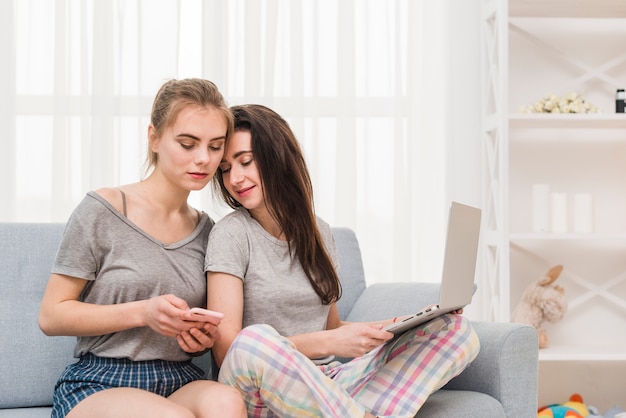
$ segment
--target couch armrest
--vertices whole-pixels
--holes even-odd
[[[462,373],[447,384],[444,389],[474,391],[488,394],[502,403],[508,417],[535,417],[537,408],[538,368],[538,344],[536,331],[532,326],[513,323],[502,323],[473,321],[472,324],[480,339],[481,349],[476,359]],[[424,306],[437,301],[439,294],[439,283],[417,283],[379,283],[367,287],[352,308],[345,320],[352,321],[375,321],[411,313]]]
[[[456,390],[470,390],[488,394],[501,402],[508,417],[535,417],[537,409],[538,371],[538,342],[536,330],[532,326],[514,323],[502,323],[473,321],[472,325],[478,334],[481,346],[478,356],[461,374],[447,384],[444,388]]]

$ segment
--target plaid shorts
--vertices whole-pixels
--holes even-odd
[[[67,366],[56,384],[53,399],[53,405],[52,418],[61,418],[66,416],[72,408],[87,397],[97,392],[108,389],[124,387],[142,389],[162,396],[167,397],[186,384],[204,377],[205,373],[190,361],[179,362],[158,360],[142,361],[135,361],[127,359],[104,358],[88,354],[81,357],[78,362]]]

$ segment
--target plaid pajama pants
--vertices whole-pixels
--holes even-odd
[[[295,349],[294,345],[268,325],[254,325],[244,328],[234,341],[225,358],[219,373],[219,381],[236,387],[243,393],[248,409],[248,416],[256,418],[275,417],[325,417],[330,418],[363,417],[366,410],[379,417],[414,417],[429,395],[444,385],[474,360],[479,350],[479,340],[469,321],[460,315],[448,314],[408,331],[392,342],[382,345],[365,355],[343,364],[337,361],[319,367]]]

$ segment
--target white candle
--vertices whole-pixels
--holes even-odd
[[[574,195],[574,231],[578,233],[589,233],[593,232],[593,196],[588,193],[578,193]]]
[[[550,221],[551,225],[551,231],[554,233],[566,233],[568,229],[568,210],[567,193],[561,192],[552,192],[550,201],[551,211],[551,217]]]
[[[550,186],[547,184],[534,184],[532,190],[532,232],[550,232]]]

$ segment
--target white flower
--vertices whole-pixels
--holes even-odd
[[[584,93],[568,92],[564,98],[558,96],[552,93],[548,93],[541,99],[532,105],[520,107],[519,111],[523,113],[597,113],[599,112],[598,108],[585,100]]]

